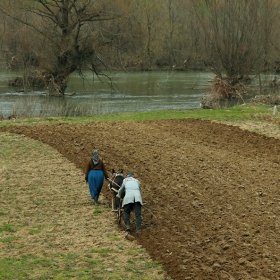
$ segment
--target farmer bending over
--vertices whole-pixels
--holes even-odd
[[[122,197],[125,191],[125,195],[122,202],[122,206],[124,209],[124,220],[126,227],[126,231],[130,231],[130,211],[134,211],[135,215],[136,225],[136,231],[139,232],[141,231],[141,215],[142,199],[141,195],[140,182],[136,179],[134,177],[134,173],[132,172],[128,172],[118,192],[118,197]]]

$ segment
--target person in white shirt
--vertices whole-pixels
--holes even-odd
[[[118,197],[123,197],[124,193],[124,197],[122,201],[122,206],[124,210],[124,220],[126,227],[126,231],[130,231],[130,215],[131,211],[134,211],[135,215],[136,227],[136,232],[140,232],[141,230],[142,217],[141,216],[141,208],[143,204],[142,199],[141,193],[140,182],[135,178],[134,177],[134,173],[132,172],[128,172],[118,192]]]

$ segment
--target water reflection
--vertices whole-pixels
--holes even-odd
[[[177,109],[190,109],[199,108],[201,97],[206,94],[210,85],[208,81],[214,77],[214,74],[202,72],[124,72],[108,73],[113,82],[113,87],[109,86],[110,81],[104,77],[101,81],[92,76],[90,72],[86,72],[82,80],[78,73],[73,73],[69,80],[65,98],[60,98],[47,96],[45,91],[37,91],[26,93],[16,93],[17,88],[6,87],[7,81],[16,76],[15,73],[10,72],[0,73],[0,112],[5,115],[10,114],[13,110],[23,112],[29,110],[34,116],[45,115],[59,115],[63,110],[69,112],[66,114],[75,115],[80,115],[86,112],[89,114],[98,114],[130,112],[160,110]]]

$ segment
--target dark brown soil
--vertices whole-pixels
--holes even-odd
[[[141,235],[135,237],[146,249],[152,257],[162,263],[164,268],[173,279],[280,279],[280,240],[279,235],[280,225],[279,221],[280,209],[279,171],[280,167],[280,140],[264,136],[232,126],[204,121],[186,119],[155,121],[75,124],[63,124],[51,126],[15,127],[1,129],[24,135],[41,141],[55,148],[79,168],[84,170],[85,164],[90,156],[92,149],[98,149],[109,171],[114,168],[115,170],[134,171],[142,185],[144,205],[157,217],[152,216],[147,210],[143,209],[143,229]],[[110,199],[110,194],[104,182],[103,194]]]

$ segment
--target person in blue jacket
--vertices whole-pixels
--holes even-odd
[[[140,182],[135,178],[134,177],[134,173],[132,172],[128,172],[118,192],[118,197],[124,197],[122,201],[122,206],[124,210],[124,220],[126,227],[126,231],[130,231],[130,215],[131,211],[134,211],[136,224],[136,232],[140,232],[141,230],[142,217],[141,216],[141,208],[143,204],[142,199],[140,184]]]

